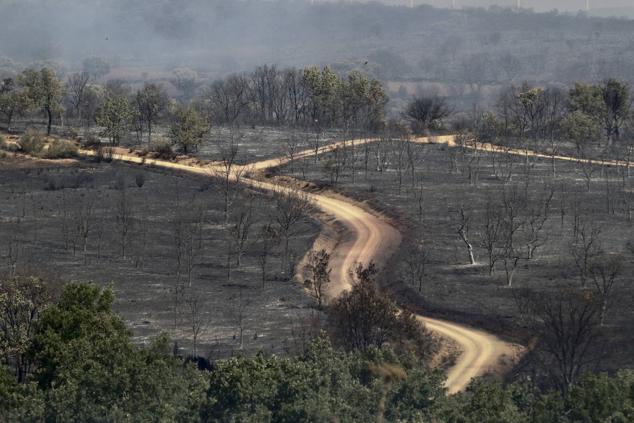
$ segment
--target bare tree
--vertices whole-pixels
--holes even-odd
[[[430,129],[437,129],[443,126],[443,120],[447,118],[451,113],[450,109],[447,105],[445,99],[437,97],[419,97],[412,100],[408,105],[405,112],[405,117],[411,122],[412,130],[415,134],[421,134]]]
[[[579,376],[587,369],[590,364],[596,363],[600,356],[598,351],[600,335],[598,328],[599,322],[600,304],[590,295],[565,289],[561,289],[551,293],[523,290],[516,297],[522,314],[531,333],[535,334],[538,341],[534,349],[534,357],[538,359],[540,366],[540,373],[548,375],[563,393],[567,393],[574,384]]]
[[[232,75],[224,81],[220,80],[213,83],[205,92],[203,98],[203,104],[208,116],[208,122],[221,123],[233,125],[248,108],[249,104],[249,82],[246,77],[239,75]]]
[[[581,222],[576,239],[571,246],[571,254],[574,260],[575,265],[578,269],[582,288],[586,286],[588,276],[590,271],[590,267],[593,259],[602,252],[600,236],[601,231],[593,222],[589,223]]]
[[[589,273],[594,283],[595,288],[601,299],[600,322],[600,326],[604,325],[611,301],[620,280],[619,278],[623,267],[623,258],[620,256],[607,256],[602,254],[592,259],[589,268]]]
[[[298,234],[298,226],[306,217],[310,208],[310,204],[306,195],[300,191],[285,191],[276,194],[276,208],[277,212],[275,217],[277,228],[283,243],[283,254],[281,266],[283,272],[290,268],[289,255],[290,240]]]
[[[271,254],[271,250],[278,241],[278,234],[274,226],[268,223],[262,227],[258,236],[258,262],[260,267],[262,280],[262,288],[264,288],[267,278],[267,271],[269,258]]]
[[[488,261],[488,269],[489,275],[492,275],[495,269],[495,264],[500,258],[499,244],[502,230],[502,217],[499,209],[499,205],[494,203],[489,196],[485,208],[484,219],[480,233],[480,246],[486,250]]]
[[[230,209],[239,188],[237,184],[246,169],[238,164],[239,152],[239,148],[238,144],[234,142],[234,135],[232,134],[231,139],[228,144],[221,147],[220,152],[220,166],[214,170],[214,175],[221,180],[221,191],[222,189],[224,207],[223,209],[225,224],[228,222]]]
[[[131,201],[127,193],[127,189],[124,184],[119,190],[119,198],[117,199],[116,210],[116,222],[119,239],[119,244],[122,258],[126,259],[126,249],[128,242],[128,235],[132,227],[133,221],[133,213]]]
[[[284,145],[285,149],[285,156],[288,160],[291,175],[295,174],[295,159],[296,159],[295,155],[298,153],[299,143],[295,134],[291,134],[286,140]]]
[[[521,213],[526,207],[526,198],[519,195],[516,186],[504,191],[502,205],[501,246],[502,252],[501,259],[504,265],[507,286],[510,288],[513,283],[513,278],[521,260],[528,260],[528,255],[521,249],[520,237],[527,221]]]
[[[469,239],[469,230],[470,218],[465,210],[465,207],[461,205],[457,213],[457,232],[460,238],[465,245],[468,253],[470,265],[476,264],[473,246]]]
[[[244,338],[246,314],[247,309],[249,305],[249,301],[244,297],[243,293],[243,289],[241,286],[237,297],[232,300],[233,309],[232,313],[238,330],[238,334],[236,337],[234,334],[234,339],[238,338],[239,344],[239,348],[241,351],[244,347]]]
[[[86,89],[91,76],[88,72],[84,71],[85,72],[71,74],[68,78],[67,87],[71,103],[78,121],[81,123],[82,119],[82,112],[86,95]]]
[[[139,115],[146,126],[148,131],[148,145],[151,145],[153,127],[167,107],[167,96],[162,86],[154,84],[150,84],[146,83],[142,89],[137,92],[135,97],[137,109]]]
[[[591,183],[595,174],[597,170],[597,166],[590,161],[584,147],[582,145],[578,145],[577,148],[578,152],[578,156],[580,159],[577,163],[578,167],[581,171],[584,178],[586,182],[586,186],[588,193],[591,188]]]
[[[80,201],[76,206],[76,212],[74,218],[77,232],[82,241],[84,261],[84,265],[87,265],[88,247],[88,241],[89,235],[92,229],[94,214],[94,203],[95,199],[91,197],[82,196]]]
[[[241,264],[241,259],[245,249],[250,234],[251,228],[254,222],[253,207],[254,196],[250,195],[241,207],[237,207],[236,211],[230,216],[229,222],[227,228],[227,273],[228,280],[231,279],[232,264],[235,253],[235,264],[238,268]]]
[[[200,298],[195,293],[190,293],[185,300],[188,310],[189,323],[192,335],[192,353],[193,357],[197,357],[198,353],[197,348],[197,342],[201,334],[205,331],[208,324],[209,323],[208,318],[205,317]]]
[[[409,281],[411,285],[416,286],[419,292],[422,292],[423,284],[425,280],[427,266],[430,254],[428,249],[425,245],[422,240],[412,240],[404,247],[404,262],[406,266]]]
[[[531,200],[529,205],[526,209],[525,240],[527,252],[527,259],[532,261],[538,248],[544,245],[547,239],[547,234],[544,233],[544,227],[550,216],[551,205],[554,192],[554,188],[547,188],[544,192],[541,198]]]

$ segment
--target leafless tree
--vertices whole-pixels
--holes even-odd
[[[68,92],[70,95],[70,100],[79,123],[82,121],[82,112],[86,94],[86,90],[90,77],[90,73],[83,71],[85,72],[71,74],[68,78],[67,86]]]
[[[474,253],[474,249],[471,242],[470,243],[469,234],[470,217],[468,214],[463,205],[461,205],[456,213],[457,217],[456,226],[457,224],[457,232],[460,238],[466,247],[469,258],[469,263],[472,265],[476,264],[476,261]]]
[[[119,239],[119,244],[122,258],[126,259],[126,249],[128,242],[128,235],[131,230],[133,222],[133,212],[131,199],[128,197],[127,189],[124,184],[119,191],[119,197],[116,204],[116,230],[118,231]]]
[[[599,325],[600,305],[589,292],[581,292],[565,289],[561,289],[551,293],[522,290],[517,296],[519,307],[529,329],[536,336],[537,344],[534,349],[534,357],[539,360],[541,373],[549,375],[562,392],[567,393],[574,384],[579,376],[600,358],[599,348],[600,333],[598,329]]]
[[[550,216],[551,206],[554,193],[554,189],[546,187],[541,197],[532,199],[526,208],[525,240],[527,252],[527,259],[532,261],[538,248],[544,245],[547,239],[547,234],[544,233],[544,227]]]
[[[231,139],[227,144],[221,147],[220,152],[220,166],[214,170],[214,175],[221,180],[221,187],[223,198],[224,207],[223,209],[225,224],[228,222],[230,209],[239,189],[238,183],[242,175],[246,169],[238,164],[239,154],[239,147],[234,138],[234,134],[232,134]]]
[[[192,335],[192,356],[197,357],[198,353],[197,348],[197,344],[199,337],[207,328],[209,321],[204,312],[199,296],[191,292],[186,297],[185,302],[188,309],[188,319]]]
[[[295,134],[291,134],[286,140],[284,145],[285,149],[284,148],[285,156],[289,162],[291,176],[295,173],[295,159],[296,159],[295,155],[297,154],[299,147],[299,143],[297,138]]]
[[[423,177],[421,176],[417,178],[418,180],[418,186],[415,191],[416,207],[419,222],[423,222],[424,212],[425,191],[425,187]]]
[[[13,235],[9,237],[7,244],[7,262],[9,270],[9,276],[12,277],[16,274],[18,265],[23,259],[25,255],[25,248],[22,241],[19,237]]]
[[[586,187],[588,192],[590,191],[591,187],[591,183],[595,174],[597,170],[597,166],[591,162],[586,152],[584,147],[582,145],[578,145],[577,148],[578,152],[578,156],[580,159],[577,163],[578,167],[581,171],[586,183]]]
[[[241,259],[250,235],[251,228],[254,223],[253,207],[254,197],[250,194],[245,202],[239,207],[237,207],[235,212],[231,214],[227,228],[227,238],[228,242],[227,249],[227,279],[231,280],[231,273],[233,266],[234,256],[235,254],[235,266],[238,267],[241,265]]]
[[[407,243],[404,249],[404,262],[406,266],[409,281],[411,285],[416,286],[419,292],[422,292],[423,284],[425,280],[427,266],[430,254],[428,249],[422,240],[416,239]]]
[[[602,254],[592,259],[589,268],[589,273],[593,281],[595,288],[601,299],[600,321],[600,325],[603,326],[613,297],[620,281],[620,276],[623,266],[623,258],[620,256],[609,256]]]
[[[136,269],[143,265],[145,258],[147,246],[147,241],[149,228],[148,227],[148,222],[144,219],[140,219],[136,226],[136,230],[134,236],[136,240],[135,257],[134,263]]]
[[[493,202],[489,196],[485,207],[484,218],[480,233],[480,246],[486,251],[488,260],[488,271],[491,276],[495,270],[495,264],[500,258],[501,252],[499,251],[500,247],[500,239],[502,235],[502,216],[500,212],[499,205]]]
[[[513,283],[513,278],[521,260],[528,260],[528,254],[522,250],[520,243],[520,236],[526,224],[526,220],[522,213],[526,206],[527,199],[519,194],[516,186],[504,191],[502,202],[501,249],[502,252],[501,259],[504,265],[507,286],[511,287]]]
[[[203,98],[203,105],[207,112],[208,120],[209,124],[214,123],[228,124],[233,125],[248,108],[249,104],[249,82],[246,77],[239,75],[234,75],[224,80],[220,80],[213,83],[205,92]]]
[[[417,178],[417,170],[420,165],[424,162],[425,155],[425,151],[423,146],[413,143],[408,137],[406,144],[407,166],[410,174],[410,180],[412,188],[415,188],[416,182],[420,182],[420,178]]]
[[[269,258],[271,254],[271,250],[278,241],[278,234],[274,226],[267,222],[261,229],[258,236],[258,253],[257,251],[258,262],[260,267],[262,280],[262,288],[264,288],[267,278],[267,273]]]
[[[237,298],[234,298],[232,302],[233,308],[232,312],[238,331],[237,337],[234,334],[234,339],[238,338],[239,344],[239,348],[240,350],[244,349],[244,336],[246,320],[246,312],[249,305],[249,301],[244,297],[242,287],[240,287],[239,292]]]
[[[96,214],[95,219],[95,228],[94,230],[96,238],[97,261],[101,261],[102,246],[106,228],[105,216],[102,214]]]
[[[275,218],[277,229],[283,243],[283,253],[281,267],[284,272],[290,268],[289,255],[290,240],[298,234],[299,225],[307,216],[310,209],[310,204],[307,196],[300,191],[285,191],[276,194],[276,208],[277,212]]]
[[[344,153],[343,148],[336,146],[332,151],[324,162],[323,165],[323,170],[326,175],[329,178],[330,184],[335,186],[338,184],[340,176],[342,172],[343,166],[343,159]]]
[[[95,199],[86,195],[82,196],[75,209],[74,218],[77,233],[82,241],[83,249],[84,265],[87,265],[88,255],[88,241],[89,235],[93,228],[94,212],[94,205]]]
[[[580,225],[576,239],[571,246],[571,254],[574,260],[575,265],[579,273],[581,286],[585,288],[591,265],[593,259],[599,255],[602,251],[600,236],[601,231],[593,222],[587,223],[583,221]]]

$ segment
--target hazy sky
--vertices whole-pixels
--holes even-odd
[[[556,9],[570,11],[575,11],[586,8],[586,0],[521,0],[522,7],[531,8],[541,11]],[[492,5],[509,6],[515,6],[518,0],[455,0],[456,7],[471,6],[488,6]],[[630,7],[634,8],[634,0],[590,0],[591,8],[600,9],[618,7]],[[444,7],[451,6],[453,0],[414,0],[415,4],[430,4]],[[412,0],[385,0],[386,3],[398,3],[407,4]]]

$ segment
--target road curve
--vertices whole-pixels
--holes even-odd
[[[380,266],[385,264],[390,257],[398,248],[402,239],[401,233],[385,219],[363,209],[352,200],[314,193],[302,193],[317,207],[330,216],[334,217],[345,229],[345,233],[331,251],[332,282],[329,287],[328,297],[335,298],[344,291],[350,289],[352,282],[349,270],[357,263],[368,263],[372,260]],[[461,351],[454,364],[448,371],[445,385],[447,392],[451,394],[464,390],[472,379],[499,368],[501,363],[511,361],[517,354],[518,346],[507,343],[488,333],[463,325],[418,315],[417,319],[425,324],[431,330],[457,344]],[[213,164],[205,165],[179,163],[161,160],[143,158],[125,153],[113,153],[113,160],[171,169],[201,175],[217,175],[219,167]],[[264,180],[242,176],[239,182],[261,190],[297,193],[293,188]],[[262,171],[288,162],[291,158],[277,158],[254,163],[242,168],[254,172]],[[294,155],[293,159],[327,152],[337,147],[351,146],[351,141],[344,141],[324,146],[317,150],[306,150]],[[418,142],[437,142],[452,143],[453,136],[418,139]],[[378,141],[372,138],[353,141],[355,145]],[[81,155],[94,156],[95,152],[88,150],[81,150]]]

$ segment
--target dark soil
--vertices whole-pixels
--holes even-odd
[[[267,279],[263,287],[257,258],[260,247],[256,237],[263,224],[270,221],[276,212],[274,199],[267,194],[238,190],[232,202],[230,224],[224,222],[224,197],[217,181],[207,178],[172,174],[131,165],[68,160],[61,163],[17,157],[8,152],[0,161],[0,268],[5,274],[16,268],[18,272],[58,277],[66,281],[93,281],[104,286],[112,286],[117,296],[116,310],[122,314],[138,342],[142,343],[162,332],[167,332],[187,352],[191,351],[192,328],[191,299],[196,299],[200,311],[197,317],[203,328],[199,336],[198,355],[209,355],[213,358],[229,356],[240,349],[240,325],[243,329],[243,347],[246,352],[264,350],[282,353],[292,350],[301,342],[307,324],[319,317],[304,289],[280,269],[280,249],[272,247]],[[228,279],[226,266],[228,229],[240,210],[244,210],[248,201],[253,201],[254,222],[241,264]],[[194,259],[190,287],[185,264],[177,277],[177,235],[178,221],[182,228],[192,228]],[[309,249],[318,231],[318,225],[307,219],[301,225],[300,235],[291,242],[293,256],[297,261]],[[131,223],[126,238],[125,257],[122,257],[120,205],[125,194]],[[90,216],[86,256],[79,227],[87,212]],[[180,285],[177,307],[175,290]]]

